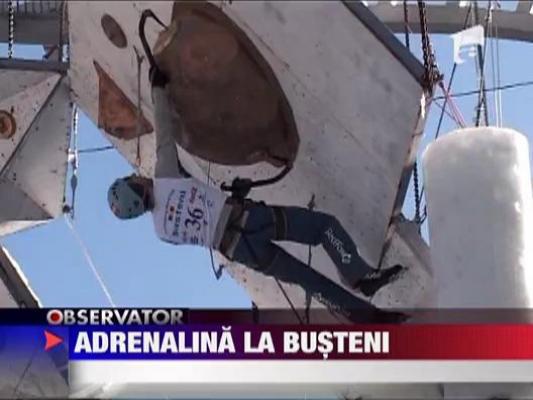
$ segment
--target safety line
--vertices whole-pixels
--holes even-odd
[[[90,268],[98,282],[107,299],[109,303],[113,307],[117,307],[111,295],[100,274],[99,273],[87,247],[73,225],[69,218],[65,214],[64,218],[67,225],[73,234],[80,247],[87,262]]]

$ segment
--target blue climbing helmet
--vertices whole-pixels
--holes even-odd
[[[123,219],[131,219],[139,216],[146,212],[144,197],[142,192],[133,188],[130,183],[128,178],[119,178],[111,185],[108,191],[108,201],[110,208],[116,217]]]

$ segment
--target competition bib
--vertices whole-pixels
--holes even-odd
[[[164,240],[176,244],[191,244],[212,247],[216,227],[227,196],[217,188],[211,187],[194,178],[174,179],[170,178],[155,179],[154,188],[155,206],[153,212],[154,222],[158,235]]]

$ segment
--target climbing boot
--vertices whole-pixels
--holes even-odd
[[[390,283],[398,278],[401,272],[407,269],[400,265],[396,265],[386,269],[380,269],[368,274],[364,277],[356,284],[355,289],[360,291],[364,295],[368,297],[372,297],[376,292],[384,286]]]

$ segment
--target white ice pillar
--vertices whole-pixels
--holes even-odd
[[[424,173],[427,201],[431,258],[438,295],[437,306],[444,308],[521,308],[533,306],[533,229],[533,204],[529,158],[528,143],[525,136],[513,130],[493,127],[481,127],[458,130],[440,138],[428,147],[423,157]]]

